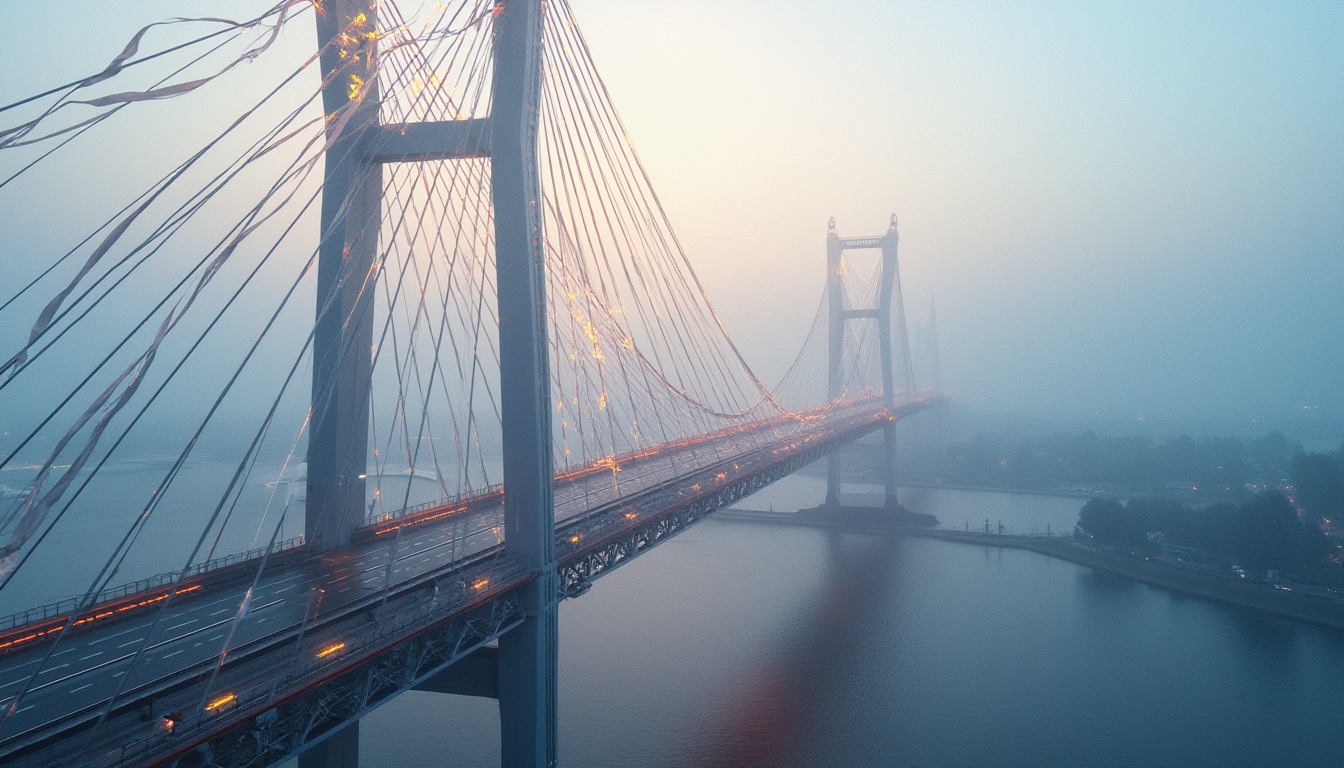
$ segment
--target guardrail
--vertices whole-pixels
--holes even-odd
[[[69,598],[0,618],[0,633],[70,613],[83,607],[87,608],[173,583],[177,577],[177,573],[164,573],[135,582],[103,590],[89,603],[85,604],[82,598]],[[361,527],[366,528],[413,516],[434,508],[452,506],[489,498],[502,492],[503,484],[494,484],[441,499],[406,507],[395,512],[366,516]],[[198,577],[215,570],[262,557],[267,552],[265,547],[214,559],[188,569],[183,579]],[[271,554],[278,554],[301,546],[304,538],[300,536],[284,541],[272,550]],[[579,469],[602,468],[596,464]],[[583,518],[592,517],[595,512],[591,510]],[[571,525],[582,518],[565,521]]]
[[[185,572],[162,573],[129,583],[107,588],[97,593],[91,601],[86,602],[84,598],[69,598],[32,608],[0,618],[0,633],[45,620],[72,613],[83,608],[89,608],[174,583],[181,574],[183,580],[199,577],[213,571],[265,556],[269,548],[271,556],[298,548],[303,545],[303,535],[283,541],[272,548],[262,547],[209,560],[188,568]]]
[[[392,513],[374,514],[367,515],[360,527],[364,528],[399,519],[438,507],[456,505],[480,498],[488,497],[502,492],[503,484],[495,484],[482,488],[464,492],[448,497],[403,508]]]
[[[337,651],[297,664],[289,663],[285,674],[245,688],[212,696],[205,710],[186,714],[172,724],[172,729],[123,745],[118,756],[118,765],[138,765],[158,754],[170,751],[180,743],[193,741],[192,736],[215,728],[231,714],[244,710],[265,710],[274,702],[304,688],[309,681],[329,674],[341,661],[359,657],[410,636],[412,631],[463,610],[482,599],[490,599],[506,593],[530,577],[530,572],[520,564],[503,568],[490,568],[475,575],[488,574],[493,588],[475,595],[468,587],[453,600],[428,605],[397,621],[373,625],[373,629],[352,640],[343,642]]]
[[[171,751],[177,746],[221,727],[232,715],[249,717],[292,693],[312,679],[329,675],[351,664],[362,664],[364,656],[426,624],[503,593],[513,581],[525,581],[529,574],[514,563],[501,563],[474,573],[490,573],[488,588],[469,587],[466,581],[448,589],[448,594],[413,609],[384,624],[374,624],[339,643],[340,647],[277,670],[277,678],[260,680],[262,671],[276,665],[248,670],[233,685],[217,687],[218,694],[210,699],[205,711],[189,712],[156,734],[128,743],[119,751],[121,762],[140,762]],[[673,507],[696,502],[702,497],[725,493],[727,488],[717,487],[716,481],[727,479],[725,473],[711,474],[727,465],[738,468],[731,457],[700,468],[690,475],[656,483],[631,497],[619,499],[558,526],[559,531],[574,531],[615,509],[651,497],[690,494]],[[847,442],[851,433],[876,426],[872,416],[850,418],[778,449],[761,448],[750,451],[764,459],[764,464],[746,470],[748,474],[768,473],[776,465],[810,460],[836,442]],[[197,574],[247,560],[252,553],[239,553],[202,564]],[[591,533],[605,539],[606,530],[576,531],[584,535],[571,543],[599,543],[588,537]],[[401,516],[452,503],[441,501],[399,511]],[[474,555],[478,563],[503,551],[501,544]],[[560,544],[562,560],[574,559],[579,553],[565,551],[572,548]],[[425,585],[405,583],[403,594],[409,594]],[[699,480],[688,489],[674,489],[674,485]],[[287,542],[272,552],[295,548]],[[618,524],[633,520],[628,516],[623,516]],[[618,564],[613,560],[607,569]],[[490,491],[484,490],[472,498]],[[581,544],[575,550],[587,548]]]

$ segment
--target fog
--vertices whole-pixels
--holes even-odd
[[[923,322],[936,296],[944,384],[959,405],[973,413],[1133,429],[1154,422],[1185,430],[1337,429],[1344,416],[1344,12],[1333,3],[899,3],[859,0],[842,4],[717,2],[645,3],[573,0],[593,54],[688,256],[740,350],[765,382],[782,375],[805,336],[823,285],[825,222],[834,215],[843,236],[880,235],[893,211],[900,217],[902,282],[910,320]],[[217,125],[240,108],[217,93],[209,100],[156,103],[154,122],[113,121],[107,141],[80,149],[8,198],[2,225],[11,279],[23,277],[89,229],[195,146],[191,120]],[[94,9],[56,2],[34,9],[33,33],[6,44],[7,100],[98,70],[144,22],[179,15],[220,13],[215,4],[144,1]],[[312,50],[305,24],[286,29],[276,50],[281,67]],[[266,80],[262,59],[230,74],[235,94]],[[24,328],[5,328],[6,341],[22,338]]]
[[[674,3],[575,2],[595,55],[684,244],[732,333],[764,376],[782,370],[791,358],[787,338],[801,338],[823,280],[825,219],[835,215],[843,235],[879,234],[892,211],[900,216],[902,278],[911,319],[924,320],[930,296],[936,296],[944,382],[959,403],[976,410],[1138,428],[1146,418],[1189,430],[1340,421],[1344,405],[1344,6],[1326,3],[899,3],[860,0],[846,3]]]

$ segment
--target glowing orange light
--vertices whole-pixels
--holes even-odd
[[[343,642],[339,642],[326,647],[317,652],[316,658],[324,658],[336,653],[345,648],[346,644]]]
[[[165,592],[155,596],[124,603],[83,617],[74,621],[71,626],[79,626],[167,600],[171,593]],[[50,635],[60,631],[68,617],[56,618],[46,626],[23,635],[0,643],[0,651]],[[203,589],[201,585],[192,585],[177,590],[178,596]]]
[[[483,577],[474,581],[471,585],[473,589],[479,590],[483,589],[489,585],[490,581],[488,577]]]
[[[375,535],[380,536],[406,526],[418,525],[466,511],[466,505],[433,508],[422,515],[373,530]]]
[[[232,693],[229,693],[214,699],[205,706],[205,710],[207,712],[216,710],[236,700],[236,695]]]

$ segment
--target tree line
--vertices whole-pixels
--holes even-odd
[[[1083,505],[1078,524],[1081,533],[1098,541],[1140,551],[1160,551],[1166,544],[1193,548],[1206,557],[1258,573],[1273,569],[1304,582],[1336,586],[1344,579],[1344,556],[1337,538],[1332,538],[1327,532],[1338,534],[1344,511],[1344,448],[1334,453],[1295,453],[1289,462],[1290,483],[1279,489],[1262,492],[1239,504],[1223,503],[1197,508],[1162,497],[1133,498],[1124,503],[1116,499],[1095,498]]]
[[[1303,454],[1300,447],[1277,430],[1255,440],[1181,435],[1158,441],[1146,436],[1105,436],[1091,432],[1022,439],[987,433],[950,444],[940,467],[935,469],[942,482],[955,485],[1050,490],[1066,486],[1087,488],[1114,493],[1146,494],[1168,492],[1175,488],[1216,490],[1235,495],[1249,484],[1281,486],[1297,471],[1298,455],[1322,457],[1308,459],[1317,470],[1331,471],[1322,462],[1344,458],[1344,447],[1334,454]]]
[[[1264,492],[1241,504],[1220,504],[1198,508],[1159,498],[1120,500],[1096,498],[1086,503],[1080,513],[1079,530],[1099,542],[1156,554],[1169,544],[1196,549],[1208,559],[1220,561],[1224,566],[1238,565],[1259,576],[1272,569],[1300,581],[1337,586],[1341,580],[1338,546],[1318,526],[1300,518],[1296,508],[1282,492]]]

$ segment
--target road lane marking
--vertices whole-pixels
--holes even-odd
[[[281,603],[285,601],[285,598],[280,598],[251,608],[250,613],[255,613]]]
[[[51,681],[29,689],[29,694],[34,692],[66,681],[87,673],[130,658],[134,656],[136,652],[132,652],[73,673],[57,680]]]
[[[94,640],[89,640],[88,645],[94,645],[103,641],[113,639],[143,628],[143,626],[136,626],[122,632],[111,635]]]

